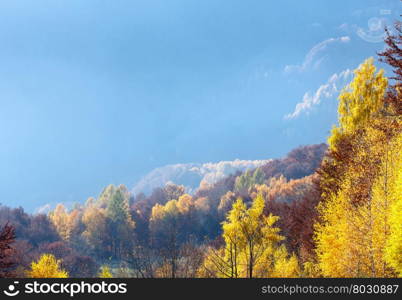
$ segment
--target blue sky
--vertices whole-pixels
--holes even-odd
[[[336,96],[343,83],[351,79],[349,71],[384,47],[378,26],[396,19],[400,12],[400,1],[317,1],[277,1],[255,0],[251,1],[187,0],[108,1],[94,0],[5,0],[0,2],[0,173],[1,203],[11,206],[22,206],[31,211],[47,203],[68,202],[83,202],[87,197],[97,195],[104,185],[124,183],[130,187],[153,168],[168,164],[243,159],[264,159],[282,156],[298,145],[323,142],[336,118]]]

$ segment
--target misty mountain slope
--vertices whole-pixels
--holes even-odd
[[[237,159],[233,161],[222,161],[215,163],[199,163],[177,164],[156,168],[146,175],[137,183],[135,185],[132,190],[133,196],[142,193],[149,194],[155,188],[165,186],[167,183],[172,182],[179,185],[185,185],[187,192],[191,193],[201,186],[211,185],[226,177],[235,173],[238,171],[244,171],[248,169],[253,169],[265,165],[272,160],[241,160]]]

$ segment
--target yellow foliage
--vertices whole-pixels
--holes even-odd
[[[79,214],[78,210],[73,210],[69,214],[63,204],[58,204],[53,212],[49,214],[50,221],[51,220],[60,236],[63,240],[70,241],[73,231],[77,228],[79,219]]]
[[[109,267],[105,265],[103,265],[103,267],[102,265],[99,273],[98,276],[100,278],[113,278],[113,276],[112,275]]]
[[[296,277],[300,272],[297,259],[295,255],[289,256],[284,245],[279,244],[285,238],[279,234],[280,229],[274,225],[280,218],[271,214],[264,216],[265,201],[261,193],[254,200],[250,208],[248,208],[241,198],[237,199],[227,215],[226,221],[222,223],[223,232],[222,236],[226,245],[219,249],[209,248],[205,256],[203,265],[198,272],[198,277],[222,277],[226,278],[253,277]]]
[[[295,278],[300,276],[300,269],[299,265],[298,260],[295,254],[292,254],[289,258],[289,255],[284,245],[282,245],[274,252],[274,267],[271,275],[272,277],[287,278]]]
[[[104,236],[106,231],[107,221],[105,213],[105,209],[98,207],[94,203],[89,203],[82,217],[82,221],[85,226],[85,230],[82,234],[83,238],[93,247],[102,247],[102,241],[104,240]]]
[[[383,75],[383,71],[376,72],[372,59],[368,59],[356,70],[354,79],[343,91],[339,97],[339,126],[334,128],[329,140],[333,170],[328,174],[335,174],[339,171],[339,177],[328,175],[322,179],[323,186],[333,186],[332,190],[327,188],[318,207],[319,221],[315,226],[315,236],[317,260],[317,266],[321,274],[326,277],[392,277],[401,272],[402,260],[402,244],[401,183],[399,178],[401,170],[401,131],[402,125],[400,119],[387,113],[383,98],[387,87],[387,80]],[[312,274],[311,266],[307,265],[305,271]]]
[[[158,203],[153,206],[151,214],[150,221],[154,221],[153,222],[164,219],[166,217],[173,217],[178,216],[181,212],[181,210],[185,210],[187,207],[187,200],[189,199],[185,196],[180,204],[176,199],[168,201],[165,205],[158,204]]]
[[[348,240],[348,221],[345,213],[347,210],[347,202],[344,196],[337,197],[333,197],[326,203],[320,203],[318,209],[322,218],[322,222],[315,225],[316,254],[319,262],[319,267],[323,275],[327,277],[347,277],[352,275],[347,273],[347,268],[345,268],[345,260],[347,259],[348,251],[347,238]]]
[[[302,276],[300,277],[307,278],[317,278],[321,277],[321,273],[318,264],[311,261],[308,261],[303,264],[303,269]]]
[[[192,196],[187,194],[183,194],[185,195],[180,196],[177,202],[177,207],[180,212],[180,213],[184,214],[189,212],[190,210],[194,208],[194,202]]]
[[[233,272],[227,272],[228,270],[226,261],[224,260],[225,254],[225,248],[215,249],[211,247],[206,249],[202,265],[199,268],[197,272],[197,278],[231,278],[236,276],[230,276],[234,274],[234,269]]]
[[[388,83],[387,79],[384,75],[383,69],[376,73],[376,68],[373,63],[373,58],[369,58],[360,65],[359,68],[354,71],[355,76],[351,83],[343,90],[339,97],[338,116],[339,114],[339,126],[333,128],[332,133],[328,141],[331,149],[336,148],[337,142],[341,134],[347,134],[354,131],[362,126],[367,125],[369,120],[374,116],[378,114],[383,105],[383,99]]]
[[[43,254],[37,262],[31,262],[31,270],[27,270],[27,277],[32,278],[68,278],[68,272],[60,268],[60,260],[56,260],[54,256],[50,254]]]
[[[401,260],[400,244],[398,250],[398,239],[401,240],[401,210],[390,208],[397,207],[402,193],[395,192],[400,186],[396,175],[401,169],[400,157],[401,141],[401,133],[390,140],[381,130],[368,126],[359,144],[361,148],[357,152],[344,177],[341,188],[337,195],[332,195],[327,201],[321,202],[318,209],[322,220],[316,226],[316,250],[319,266],[323,275],[329,277],[392,277],[394,272],[389,265],[398,271],[397,265],[391,257]],[[379,122],[382,126],[387,126],[387,122]],[[372,123],[376,125],[377,121],[373,119]],[[387,258],[384,256],[387,249]]]
[[[390,206],[389,218],[388,223],[389,221],[390,232],[388,238],[386,242],[385,253],[385,260],[395,271],[402,278],[402,156],[400,150],[402,147],[402,134],[400,134],[396,142],[395,146],[398,152],[395,163],[395,178],[394,182],[391,186],[390,196],[392,203]]]
[[[151,218],[150,216],[150,221],[158,220],[163,218],[165,214],[164,206],[157,203],[152,207]]]
[[[175,216],[179,214],[178,201],[176,200],[171,200],[166,203],[164,208],[165,214],[169,215],[170,216]]]

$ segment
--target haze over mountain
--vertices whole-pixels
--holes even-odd
[[[198,187],[213,184],[227,176],[235,173],[238,171],[244,171],[248,169],[254,169],[267,163],[272,160],[241,160],[237,159],[233,161],[222,161],[215,163],[193,163],[168,165],[154,169],[146,175],[137,183],[135,185],[132,191],[134,195],[141,193],[149,194],[155,187],[164,187],[167,183],[172,182],[179,185],[184,185],[189,193],[194,192]]]

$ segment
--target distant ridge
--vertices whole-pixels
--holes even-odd
[[[235,173],[238,171],[244,171],[248,169],[254,169],[264,165],[271,161],[270,159],[266,160],[243,160],[237,159],[233,161],[222,161],[215,163],[193,163],[168,165],[154,169],[146,175],[137,183],[133,187],[132,192],[135,196],[140,193],[148,194],[155,188],[162,187],[171,182],[180,185],[185,185],[187,193],[192,193],[201,186],[209,185],[213,184],[227,176]]]

